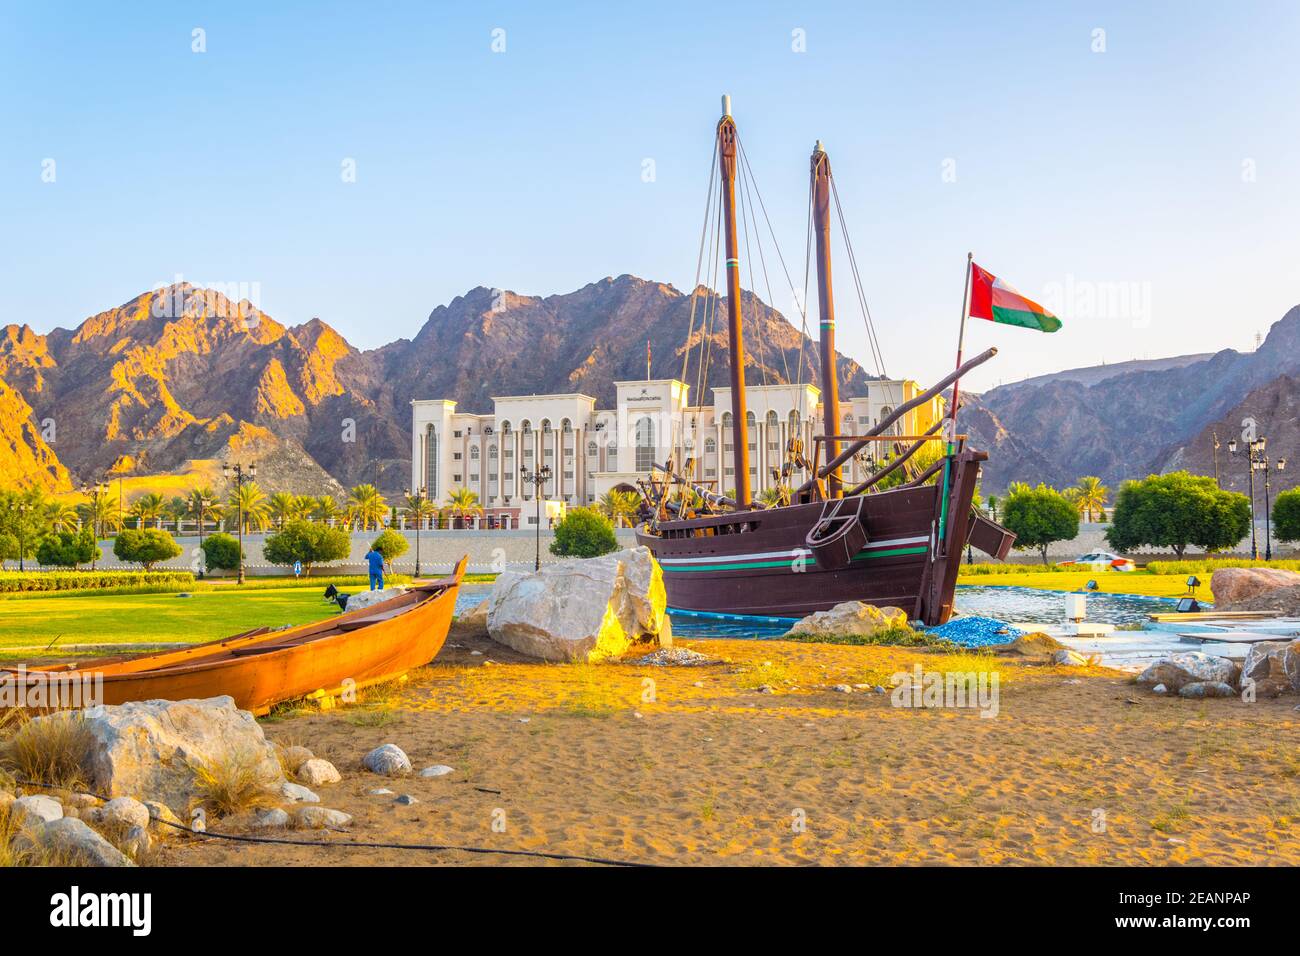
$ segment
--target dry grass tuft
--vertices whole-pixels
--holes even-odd
[[[61,789],[85,789],[85,767],[89,760],[94,742],[93,736],[79,714],[61,712],[48,715],[41,720],[29,719],[19,721],[16,729],[0,748],[0,763],[15,776]]]
[[[191,767],[195,775],[193,804],[219,817],[278,805],[281,801],[277,786],[262,772],[260,756],[243,751],[232,751],[225,756]]]

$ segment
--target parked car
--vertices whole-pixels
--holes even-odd
[[[1110,552],[1099,551],[1086,554],[1071,561],[1060,562],[1061,566],[1066,567],[1076,566],[1083,567],[1093,570],[1111,570],[1129,572],[1136,570],[1136,565],[1133,561]]]

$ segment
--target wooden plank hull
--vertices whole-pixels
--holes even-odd
[[[969,527],[969,514],[980,453],[957,455],[948,485],[939,484],[890,490],[865,497],[864,521],[869,537],[867,545],[844,570],[824,570],[815,563],[805,545],[806,534],[822,516],[823,502],[819,502],[660,523],[658,535],[643,526],[637,529],[638,543],[648,546],[662,567],[669,606],[683,610],[797,618],[849,601],[898,607],[927,624],[945,623],[951,615],[957,567]]]
[[[240,708],[260,715],[282,701],[313,695],[329,695],[391,679],[431,661],[443,647],[452,618],[467,559],[462,559],[451,577],[412,588],[405,594],[373,606],[311,624],[216,641],[177,651],[135,658],[29,669],[24,677],[29,683],[47,678],[96,675],[102,679],[101,703],[118,704],[136,700],[205,698],[229,695]]]

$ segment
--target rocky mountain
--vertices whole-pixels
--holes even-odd
[[[1295,416],[1300,389],[1300,305],[1276,322],[1260,348],[1251,354],[1227,350],[1203,358],[1194,356],[1137,365],[1118,374],[1049,376],[997,388],[967,400],[958,420],[980,446],[995,451],[985,474],[985,487],[997,491],[1011,481],[1046,482],[1060,487],[1084,475],[1098,475],[1108,483],[1181,468],[1213,475],[1213,433],[1221,437],[1220,470],[1225,486],[1242,486],[1248,476],[1242,461],[1227,463],[1226,441],[1242,432],[1244,419],[1253,419],[1257,433],[1268,437],[1274,455],[1300,454]],[[1298,481],[1296,472],[1276,475],[1278,487],[1290,487]]]
[[[703,390],[727,383],[725,302],[706,327],[703,302],[672,287],[626,275],[593,283],[572,293],[541,298],[479,287],[432,312],[416,337],[361,353],[321,320],[287,328],[247,302],[232,302],[218,293],[181,284],[150,292],[87,319],[71,331],[59,328],[43,336],[24,324],[0,329],[0,482],[63,490],[104,475],[170,473],[198,460],[257,461],[264,485],[337,495],[343,486],[367,480],[389,491],[402,487],[409,463],[409,401],[415,398],[451,397],[466,411],[490,411],[492,395],[582,391],[612,405],[615,380],[645,375],[645,341],[649,339],[654,377],[679,377],[696,301],[689,380],[699,379],[699,354],[710,354]],[[754,382],[816,381],[817,347],[776,311],[746,293],[747,381]],[[841,386],[853,391],[867,378],[855,361],[840,357]]]

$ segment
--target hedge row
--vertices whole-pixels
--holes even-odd
[[[1243,559],[1203,559],[1191,560],[1150,561],[1145,568],[1153,574],[1167,575],[1211,574],[1215,569],[1243,567],[1273,568],[1300,572],[1300,560],[1288,559],[1284,560],[1278,559],[1271,561]]]
[[[194,574],[187,571],[165,571],[143,572],[121,571],[50,571],[35,573],[11,572],[0,572],[0,593],[12,593],[81,590],[92,590],[139,587],[175,587],[179,589],[191,586],[196,582]]]
[[[1039,563],[1013,563],[997,564],[991,563],[969,564],[963,563],[960,567],[960,574],[973,576],[986,575],[1031,574],[1087,571],[1092,569],[1085,566],[1073,566],[1067,567],[1056,564],[1046,565]]]

